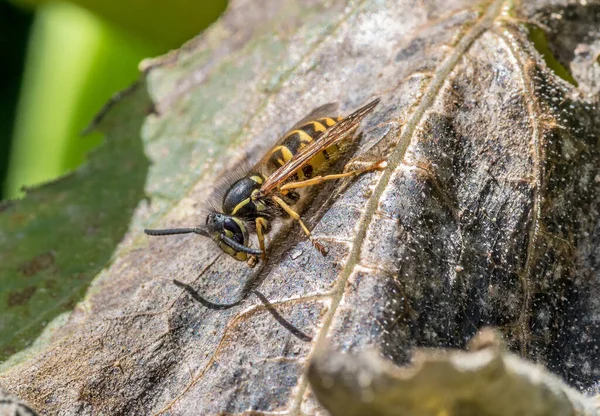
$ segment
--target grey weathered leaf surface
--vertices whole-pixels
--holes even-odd
[[[333,1],[233,1],[226,15],[204,35],[162,60],[148,63],[147,87],[155,101],[159,115],[148,117],[141,133],[153,164],[146,184],[152,203],[139,209],[133,224],[139,224],[115,262],[96,279],[88,295],[43,353],[0,374],[0,383],[50,414],[95,414],[99,413],[238,414],[251,410],[265,413],[324,414],[309,388],[305,372],[311,353],[325,344],[351,352],[374,346],[401,365],[415,346],[460,347],[483,325],[499,326],[512,350],[545,365],[576,388],[584,389],[598,380],[600,218],[597,91],[600,3],[560,1]],[[277,235],[268,265],[252,270],[223,256],[211,243],[192,236],[147,240],[140,235],[142,225],[160,226],[198,223],[218,181],[250,155],[260,157],[286,128],[318,105],[337,100],[346,114],[377,95],[383,101],[363,124],[362,159],[388,158],[387,170],[363,176],[337,194],[335,183],[323,190],[322,195],[335,194],[326,210],[310,210],[307,216],[316,236],[331,249],[329,257],[322,257],[296,231]],[[249,279],[259,281],[258,291],[297,332],[290,331],[256,295],[229,309],[208,309],[171,282],[173,278],[187,283],[206,298],[220,305],[235,302]],[[538,28],[537,36],[535,45],[528,34]],[[569,82],[564,73],[574,76],[578,87]]]
[[[22,401],[17,397],[13,395],[1,388],[0,389],[0,416],[19,416],[23,415],[28,416],[37,416],[38,414],[28,405]]]

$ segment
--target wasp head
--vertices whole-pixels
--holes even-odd
[[[247,228],[243,220],[236,217],[216,212],[212,212],[207,215],[206,221],[206,225],[201,227],[185,228],[155,229],[145,229],[144,232],[149,235],[156,236],[162,236],[193,233],[210,238],[216,242],[223,251],[235,259],[241,261],[248,261],[248,265],[253,268],[257,261],[256,256],[261,255],[262,251],[249,247],[249,240]]]

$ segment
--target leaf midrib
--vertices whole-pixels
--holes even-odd
[[[326,339],[338,307],[344,295],[344,290],[349,279],[360,261],[360,257],[368,228],[378,208],[380,200],[392,176],[402,161],[409,144],[426,112],[433,104],[445,81],[463,55],[468,51],[471,46],[484,32],[490,28],[504,6],[506,0],[496,0],[488,6],[486,11],[482,18],[461,38],[453,52],[445,59],[435,72],[419,104],[406,123],[398,140],[397,146],[388,159],[388,165],[377,183],[362,215],[347,262],[340,274],[339,280],[333,290],[332,302],[329,310],[324,319],[312,350],[313,353],[325,347]],[[294,415],[301,414],[300,407],[308,385],[307,375],[302,375],[290,414]]]

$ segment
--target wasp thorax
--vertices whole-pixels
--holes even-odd
[[[259,174],[252,173],[233,183],[227,191],[223,199],[223,211],[229,214],[245,218],[255,217],[257,211],[261,207],[257,207],[254,200],[252,199],[252,195],[258,191],[263,181],[263,177]]]

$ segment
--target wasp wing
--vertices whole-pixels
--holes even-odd
[[[273,146],[274,147],[279,146],[286,138],[289,133],[305,125],[312,121],[316,121],[321,118],[335,117],[335,115],[339,106],[339,103],[328,103],[316,108],[308,114],[301,120],[296,123],[292,128],[285,132],[285,134],[278,139]],[[268,152],[255,166],[263,166],[266,162],[272,155]]]
[[[261,187],[260,191],[264,196],[289,179],[308,163],[311,159],[324,149],[344,139],[355,130],[367,114],[371,112],[379,102],[380,98],[377,98],[341,120],[341,121],[329,128],[294,156],[289,162],[282,166],[267,178]]]
[[[316,108],[308,114],[302,119],[297,122],[288,132],[296,129],[303,126],[308,123],[323,118],[335,116],[338,110],[339,106],[339,102],[332,102],[320,106]],[[282,137],[284,137],[288,134],[287,134]]]
[[[317,121],[318,119],[334,117],[339,106],[338,102],[332,102],[320,106],[316,108],[299,121],[282,136],[275,143],[272,147],[272,149],[282,144],[285,140],[290,132],[296,130],[312,121]],[[271,155],[269,151],[255,166],[255,170],[261,170],[256,168],[256,167],[265,166]],[[319,136],[314,136],[313,140],[317,138]]]

